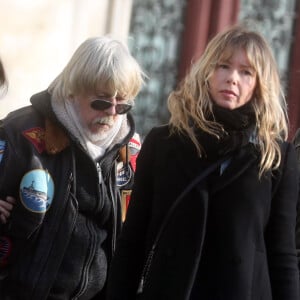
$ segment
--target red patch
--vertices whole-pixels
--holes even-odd
[[[39,153],[42,153],[45,149],[45,131],[43,128],[37,127],[36,128],[32,128],[23,132],[24,137],[28,139],[34,146]]]
[[[121,193],[121,199],[122,215],[122,220],[124,223],[126,216],[128,207],[130,200],[131,194],[131,190],[122,190]]]
[[[134,172],[135,172],[136,168],[136,160],[138,155],[141,148],[141,143],[140,139],[139,134],[135,133],[133,137],[134,138],[131,138],[128,144],[131,156],[130,158],[130,162]]]

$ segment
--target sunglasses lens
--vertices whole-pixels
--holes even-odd
[[[90,103],[91,108],[95,109],[93,110],[98,110],[100,111],[105,110],[113,106],[112,102],[102,99],[96,99]],[[123,103],[117,104],[115,105],[116,113],[119,114],[124,114],[128,112],[132,107],[133,102],[130,101],[129,103]]]
[[[117,104],[116,106],[116,110],[117,114],[124,114],[128,112],[132,107],[132,105],[128,104]]]
[[[98,110],[105,110],[111,107],[112,105],[112,103],[110,101],[99,99],[92,101],[91,104],[90,104],[93,109]]]

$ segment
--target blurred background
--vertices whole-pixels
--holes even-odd
[[[133,55],[142,66],[149,78],[138,97],[133,112],[136,121],[137,131],[144,137],[153,126],[167,123],[169,115],[166,104],[168,95],[183,77],[193,61],[199,57],[212,36],[229,25],[242,21],[249,20],[270,42],[277,60],[288,103],[290,124],[290,138],[300,124],[300,92],[298,88],[300,84],[300,0],[133,0],[0,0],[0,56],[4,64],[9,82],[8,92],[0,101],[0,119],[10,111],[29,104],[31,95],[47,88],[49,84],[63,68],[79,44],[89,37],[109,34],[124,40],[128,44]]]

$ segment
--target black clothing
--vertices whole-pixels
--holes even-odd
[[[260,155],[258,150],[252,143],[241,146],[235,153],[226,168],[220,168],[220,172],[211,180],[204,182],[193,189],[177,207],[163,233],[155,251],[143,291],[136,299],[143,300],[189,300],[193,289],[193,295],[202,294],[198,299],[213,300],[258,300],[299,300],[297,260],[295,250],[295,230],[298,177],[295,152],[288,142],[282,144],[282,162],[277,178],[279,182],[276,192],[272,198],[272,177],[270,171],[258,178]],[[207,160],[199,158],[194,145],[187,136],[171,134],[168,125],[152,129],[145,139],[138,159],[132,196],[125,223],[118,241],[115,255],[111,267],[108,284],[108,300],[130,300],[135,299],[146,257],[149,252],[160,227],[174,201],[190,182],[207,167]]]
[[[9,273],[0,287],[1,299],[20,299],[24,300],[61,299],[102,299],[99,294],[103,288],[106,280],[107,267],[114,251],[116,234],[120,231],[121,219],[119,192],[116,186],[116,165],[120,150],[130,139],[134,132],[134,125],[132,117],[128,116],[130,131],[121,143],[113,145],[96,164],[79,143],[63,126],[57,119],[51,108],[50,96],[46,91],[31,97],[32,105],[10,113],[2,122],[0,130],[0,140],[6,144],[0,165],[0,195],[13,195],[18,200],[12,212],[11,221],[2,233],[11,237],[13,245],[10,264],[5,271]],[[99,182],[99,168],[103,179]]]
[[[299,195],[297,209],[297,215],[296,234],[296,243],[298,259],[299,275],[299,279],[300,277],[300,192]],[[293,139],[293,144],[294,144],[297,156],[298,164],[298,169],[300,173],[300,129],[298,129]],[[299,182],[299,187],[300,185],[300,180]]]

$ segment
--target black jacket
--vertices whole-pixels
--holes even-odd
[[[12,251],[8,267],[1,270],[7,274],[2,281],[0,291],[1,299],[43,300],[50,295],[63,297],[67,299],[90,299],[102,289],[106,280],[106,271],[114,250],[116,236],[120,229],[121,219],[119,192],[116,186],[116,164],[119,157],[119,150],[127,143],[135,131],[132,117],[128,117],[131,129],[127,137],[119,144],[115,144],[98,162],[102,172],[103,183],[99,184],[98,170],[96,164],[78,143],[56,119],[51,107],[49,93],[43,92],[32,97],[32,105],[11,113],[1,122],[0,137],[3,152],[0,167],[0,196],[13,195],[17,200],[9,225],[2,229],[2,235],[8,236],[12,241]]]
[[[133,192],[126,220],[118,242],[115,255],[111,267],[108,285],[108,300],[154,300],[189,300],[193,288],[197,286],[198,299],[213,300],[275,300],[299,300],[298,274],[295,244],[296,205],[298,190],[298,177],[295,152],[291,145],[284,142],[285,153],[282,158],[283,164],[273,180],[270,173],[258,179],[259,152],[250,144],[242,147],[232,158],[230,163],[221,176],[217,173],[211,175],[207,181],[193,189],[177,207],[163,233],[155,251],[146,279],[143,292],[136,299],[136,293],[145,261],[157,233],[170,208],[177,197],[193,179],[207,167],[207,162],[197,156],[195,148],[188,139],[170,134],[168,126],[152,129],[146,138],[138,158]]]
[[[298,263],[299,269],[300,271],[300,195],[299,193],[298,204],[298,209],[296,229],[296,242],[298,258]],[[296,151],[298,163],[298,169],[300,173],[300,129],[298,129],[294,137],[293,141]],[[299,182],[299,187],[300,185],[300,180]],[[300,279],[300,276],[299,277]]]

